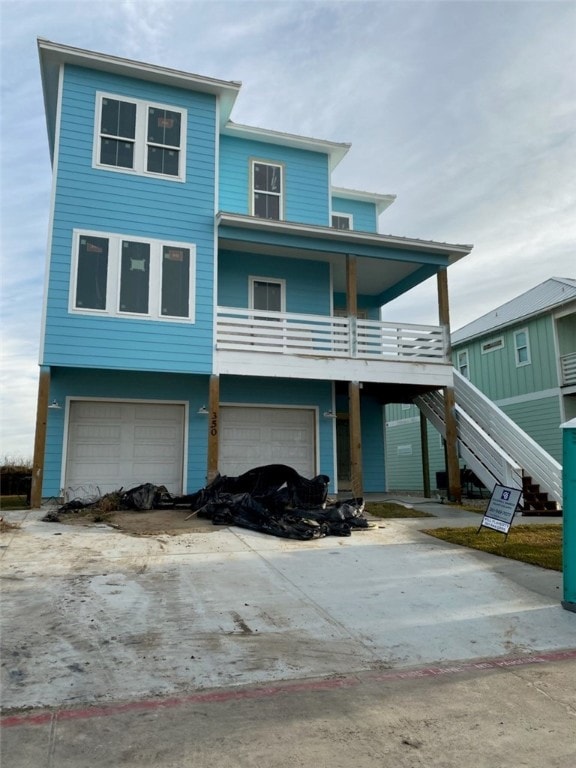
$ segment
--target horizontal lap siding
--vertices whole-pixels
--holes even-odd
[[[286,280],[286,312],[330,315],[330,269],[328,264],[324,263],[285,258],[272,257],[256,254],[223,251],[219,253],[218,276],[218,304],[222,306],[239,307],[248,307],[249,295],[249,276],[265,277]]]
[[[215,153],[215,97],[68,66],[65,73],[53,230],[44,358],[45,364],[163,371],[210,372],[212,365]],[[70,286],[73,229],[82,229],[194,244],[196,248],[196,274],[195,321],[191,323],[77,315],[68,312]],[[146,100],[187,110],[186,183],[92,168],[96,91]]]
[[[377,217],[375,204],[367,202],[347,199],[339,197],[332,197],[332,213],[347,213],[353,216],[352,228],[358,231],[373,232],[377,232]]]
[[[325,154],[222,135],[220,146],[220,189],[219,210],[247,215],[250,210],[249,192],[250,188],[250,162],[252,158],[284,165],[284,188],[285,196],[284,205],[285,219],[289,221],[324,226],[328,226],[329,212],[328,185],[329,179],[328,158]]]
[[[127,371],[95,370],[73,370],[55,367],[51,372],[50,400],[54,399],[63,404],[67,397],[176,401],[189,402],[188,441],[188,461],[185,479],[187,492],[193,492],[204,486],[206,475],[206,440],[207,418],[197,414],[198,408],[208,401],[208,377],[172,374],[139,373],[132,376]],[[59,496],[64,442],[65,409],[48,411],[46,450],[44,472],[43,497]]]
[[[422,452],[419,417],[413,415],[402,419],[396,423],[386,425],[386,470],[387,488],[388,492],[399,491],[406,491],[423,492]],[[429,479],[432,492],[437,489],[436,472],[445,471],[444,452],[441,436],[428,421],[427,426],[427,436],[430,468]],[[398,450],[410,446],[412,455],[406,455]],[[387,407],[387,415],[391,414]]]

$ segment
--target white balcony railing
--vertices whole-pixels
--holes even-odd
[[[353,318],[291,313],[267,312],[241,308],[217,307],[216,346],[218,350],[228,350],[252,352],[269,352],[279,354],[383,360],[402,360],[412,362],[446,362],[446,340],[443,328],[438,326],[390,323]]]
[[[576,353],[570,353],[572,354],[567,354],[560,357],[561,373],[561,386],[572,386],[576,385]]]

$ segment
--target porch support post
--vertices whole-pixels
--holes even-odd
[[[354,497],[359,499],[363,494],[362,454],[360,411],[360,384],[356,381],[352,381],[348,383],[349,399],[349,422],[350,444],[351,480],[352,493]]]
[[[424,497],[431,498],[430,477],[430,471],[429,452],[427,428],[427,421],[423,412],[419,410],[420,422],[420,434],[422,459],[423,481]]]
[[[218,472],[219,446],[219,403],[220,399],[219,386],[219,375],[211,375],[209,383],[209,404],[208,408],[209,412],[208,433],[207,468],[207,480],[209,484],[214,479]]]
[[[43,476],[45,453],[48,402],[50,386],[50,369],[44,367],[40,369],[38,392],[36,422],[30,501],[30,505],[32,509],[40,508],[42,497]]]
[[[346,277],[347,299],[347,315],[356,317],[358,312],[357,297],[357,261],[356,256],[348,254],[346,257]]]
[[[450,500],[461,503],[462,494],[457,445],[457,427],[455,411],[455,398],[454,387],[444,387],[444,415],[446,432],[445,436],[446,452],[446,467],[448,478],[448,496]],[[439,320],[444,329],[446,342],[446,359],[451,362],[450,324],[447,277],[446,267],[438,271],[437,277]]]

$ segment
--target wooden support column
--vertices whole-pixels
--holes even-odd
[[[430,469],[429,452],[427,426],[427,421],[424,413],[420,410],[420,434],[422,458],[423,481],[424,497],[427,498],[431,498],[430,477]]]
[[[355,256],[349,254],[346,258],[346,262],[347,312],[349,316],[357,317],[358,306],[357,301],[357,260]]]
[[[362,455],[360,409],[360,383],[356,381],[350,381],[348,385],[349,405],[350,470],[351,486],[353,497],[360,498],[363,494]],[[350,322],[350,335],[351,347],[350,352],[353,357],[356,353],[356,322],[358,310],[357,291],[357,261],[356,256],[348,254],[346,258],[346,296],[347,312]]]
[[[446,432],[445,436],[446,450],[446,467],[448,478],[448,496],[451,501],[461,503],[462,494],[457,444],[457,427],[455,411],[455,395],[453,387],[444,387],[444,412]],[[439,321],[445,330],[446,344],[446,354],[448,361],[451,361],[450,321],[448,295],[447,272],[444,267],[437,274]]]
[[[208,408],[209,412],[208,437],[207,466],[207,480],[209,484],[216,476],[218,472],[219,454],[219,403],[220,399],[219,388],[219,375],[211,375],[209,383],[209,404]]]
[[[49,368],[41,368],[39,378],[36,423],[31,489],[30,504],[32,509],[41,508],[43,477],[48,410],[48,402],[50,386],[50,372]]]
[[[350,443],[351,481],[351,486],[353,495],[356,499],[363,495],[362,453],[360,410],[360,383],[354,381],[348,383],[349,395],[349,421]]]

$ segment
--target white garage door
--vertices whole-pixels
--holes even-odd
[[[146,482],[166,486],[170,492],[178,494],[182,492],[183,445],[185,406],[148,403],[72,401],[70,411],[66,474],[66,486],[73,496],[76,488],[94,492],[95,488],[104,493],[122,488],[127,489]]]
[[[220,413],[219,469],[221,474],[235,476],[258,466],[277,463],[289,465],[302,475],[309,478],[316,474],[315,447],[315,411],[308,409],[272,408],[221,406]]]

